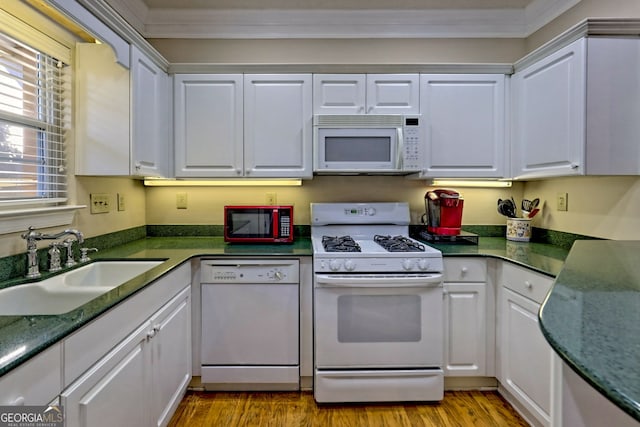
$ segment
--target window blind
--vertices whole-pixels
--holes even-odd
[[[70,86],[67,66],[60,61],[9,36],[0,32],[0,207],[4,204],[23,204],[36,202],[57,203],[65,202],[67,195],[67,182],[64,135],[65,125],[70,113],[69,105],[65,100],[70,99]]]

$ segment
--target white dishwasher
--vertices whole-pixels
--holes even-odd
[[[299,261],[287,259],[206,259],[201,262],[201,379],[205,390],[299,390]]]

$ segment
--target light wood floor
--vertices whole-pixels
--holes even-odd
[[[467,427],[498,426],[511,427],[528,425],[497,392],[463,391],[445,392],[444,401],[437,403],[349,404],[331,405],[315,403],[311,392],[238,392],[234,393],[189,391],[181,402],[168,427],[221,426],[231,427],[242,426],[297,426],[328,426],[332,427],[425,426]]]

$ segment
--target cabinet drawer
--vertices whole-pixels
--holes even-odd
[[[453,257],[449,258],[445,256],[444,261],[444,282],[485,282],[487,273],[486,260],[482,258],[472,257],[460,257],[462,258]]]
[[[514,291],[538,303],[542,303],[553,283],[553,279],[547,276],[507,263],[503,263],[501,285]]]
[[[61,358],[61,344],[57,343],[49,348],[0,378],[0,405],[47,405],[62,391]]]

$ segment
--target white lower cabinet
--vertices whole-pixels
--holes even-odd
[[[191,378],[191,361],[190,338],[191,316],[190,287],[187,287],[137,328],[106,355],[61,393],[61,402],[65,409],[66,426],[111,426],[115,425],[158,426],[167,425]]]
[[[488,295],[494,293],[488,291],[486,260],[475,258],[456,258],[454,259],[445,259],[444,308],[444,368],[445,376],[486,376],[493,375],[492,351],[495,345],[493,330],[494,323],[493,304],[489,304]]]
[[[57,397],[62,387],[61,362],[61,344],[55,344],[8,373],[0,377],[0,406],[46,405]]]
[[[538,322],[538,312],[542,301],[552,285],[552,279],[525,269],[503,262],[501,279],[500,314],[499,322],[500,334],[499,352],[500,364],[498,377],[507,399],[532,425],[551,426],[551,410],[553,395],[553,366],[556,355],[542,334]]]

